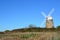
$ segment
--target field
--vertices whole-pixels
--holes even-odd
[[[10,33],[4,34],[0,34],[0,40],[60,40],[60,32],[22,32],[24,33],[20,32],[16,32],[14,33]]]

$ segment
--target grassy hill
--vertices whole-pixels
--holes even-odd
[[[60,34],[59,30],[58,30],[55,28],[49,28],[51,29],[43,28],[34,27],[30,28],[26,28],[18,29],[11,30],[13,31],[7,30],[3,32],[0,32],[0,40],[60,40]]]
[[[12,33],[8,34],[10,33],[6,34],[0,34],[0,40],[60,40],[60,32],[15,32],[17,33]]]

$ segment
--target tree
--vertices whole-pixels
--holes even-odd
[[[31,25],[30,23],[29,28],[35,28],[36,26],[32,24]]]
[[[60,29],[60,25],[56,27],[58,28],[56,29]]]
[[[11,32],[9,30],[5,30],[5,32]]]
[[[60,24],[58,27],[57,25],[57,30],[60,30]]]

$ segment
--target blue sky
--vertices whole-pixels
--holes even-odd
[[[39,27],[42,22],[45,18],[41,13],[43,10],[47,16],[48,14],[53,7],[55,10],[51,15],[52,16],[54,21],[54,25],[55,27],[59,25],[60,25],[60,0],[0,0],[0,31],[9,30],[21,28],[25,28],[26,27],[30,24],[31,24],[35,25]],[[44,28],[44,25],[43,26]]]

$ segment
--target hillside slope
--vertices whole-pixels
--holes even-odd
[[[0,34],[0,40],[60,40],[60,32],[27,32],[21,33],[23,32],[18,32],[16,33],[4,34]]]

